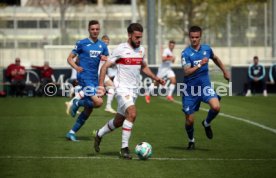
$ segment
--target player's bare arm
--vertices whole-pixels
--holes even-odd
[[[193,74],[195,72],[203,65],[204,65],[208,63],[208,58],[203,58],[199,63],[199,64],[193,67],[191,67],[191,64],[188,64],[184,65],[183,69],[184,71],[184,76],[188,76]]]
[[[142,71],[148,76],[157,82],[162,85],[165,85],[165,81],[162,79],[161,79],[154,74],[147,65],[146,63],[142,63]]]
[[[104,81],[107,71],[108,68],[114,64],[108,61],[106,61],[102,67],[100,71],[99,82],[99,87],[97,92],[98,96],[103,96],[105,94]]]
[[[73,68],[78,72],[82,72],[83,70],[83,68],[77,65],[75,61],[73,60],[76,56],[76,54],[70,53],[70,54],[67,59],[67,61],[72,68]]]
[[[225,67],[221,61],[218,56],[214,55],[213,60],[216,65],[220,68],[223,73],[225,79],[229,81],[230,79],[230,74],[228,72],[225,68]]]

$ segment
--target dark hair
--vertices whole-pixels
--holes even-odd
[[[258,56],[254,56],[253,59],[259,59]]]
[[[191,26],[189,30],[189,34],[192,32],[198,32],[202,33],[202,29],[198,26]]]
[[[88,26],[89,27],[92,25],[99,24],[99,21],[95,20],[90,20]]]
[[[143,32],[143,28],[141,24],[137,23],[132,23],[128,26],[127,31],[129,33],[133,33],[135,31]]]
[[[169,43],[175,44],[175,41],[174,40],[170,40]]]

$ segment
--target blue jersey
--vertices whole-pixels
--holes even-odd
[[[204,58],[213,59],[214,54],[210,46],[208,45],[201,45],[198,51],[194,49],[190,46],[183,50],[181,57],[182,59],[182,66],[184,67],[186,65],[193,67],[199,64],[202,59]],[[201,66],[201,67],[192,74],[184,77],[184,83],[188,85],[186,86],[195,86],[210,85],[210,81],[208,71],[208,63]]]
[[[77,42],[74,49],[73,48],[72,53],[78,55],[79,61],[79,66],[83,68],[83,72],[78,73],[78,79],[87,80],[92,80],[96,82],[98,82],[98,69],[100,61],[101,55],[109,56],[107,45],[103,42],[104,41],[98,40],[94,43],[90,38],[86,38]]]
[[[186,84],[186,87],[184,93],[183,91],[182,100],[182,111],[186,114],[191,114],[199,110],[200,104],[202,102],[208,103],[211,98],[217,97],[219,100],[220,98],[215,92],[212,88],[211,85],[208,72],[208,63],[207,63],[203,65],[192,74],[184,77],[184,84]],[[193,67],[199,64],[202,59],[204,58],[213,59],[214,55],[212,49],[207,45],[201,45],[198,51],[189,46],[182,53],[182,66],[188,66]]]

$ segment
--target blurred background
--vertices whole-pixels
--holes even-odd
[[[7,66],[15,61],[16,56],[21,59],[21,63],[27,70],[26,83],[34,83],[31,77],[32,70],[31,65],[37,65],[41,66],[47,61],[54,70],[55,79],[59,81],[63,77],[65,82],[70,75],[70,67],[66,60],[69,54],[78,40],[88,37],[88,21],[95,19],[101,23],[101,31],[99,38],[103,35],[108,35],[111,39],[109,47],[111,51],[118,44],[127,40],[127,26],[134,21],[143,24],[144,30],[143,45],[147,51],[146,60],[155,73],[161,61],[162,50],[167,47],[170,40],[174,40],[176,44],[173,52],[176,58],[174,65],[177,81],[182,83],[181,54],[182,50],[189,44],[188,33],[189,26],[198,25],[203,29],[202,43],[206,43],[211,45],[216,55],[220,57],[231,73],[233,94],[243,94],[246,86],[248,66],[255,55],[259,56],[260,62],[265,65],[267,73],[265,77],[268,82],[268,75],[271,64],[276,63],[276,0],[165,0],[153,0],[149,1],[143,0],[0,0],[0,72],[0,79],[6,84],[3,74]],[[224,82],[219,69],[211,61],[210,66],[210,73],[212,80]],[[275,85],[269,92],[276,92]]]
[[[156,46],[154,58],[148,60],[150,64],[160,64],[162,49],[166,47],[169,40],[176,40],[176,46],[174,52],[177,59],[175,65],[180,67],[180,58],[181,52],[189,42],[187,38],[188,27],[192,25],[199,25],[204,29],[203,38],[203,43],[208,43],[213,47],[216,54],[222,58],[224,63],[228,65],[239,64],[247,64],[252,61],[253,55],[258,55],[261,61],[271,63],[275,58],[275,48],[273,51],[273,33],[273,25],[275,20],[273,13],[273,7],[275,3],[271,0],[241,0],[237,1],[227,0],[223,1],[217,0],[162,0],[150,1],[152,4],[144,0],[27,0],[0,0],[0,67],[5,67],[12,63],[16,57],[20,57],[22,65],[28,68],[32,64],[42,65],[44,61],[49,61],[52,67],[69,67],[66,61],[67,57],[77,40],[84,38],[88,36],[87,27],[88,21],[95,18],[101,22],[101,32],[100,36],[106,34],[111,38],[110,46],[111,50],[117,44],[125,41],[127,37],[126,28],[131,22],[137,22],[142,23],[145,29],[143,45],[147,48],[148,42],[148,32],[149,26],[153,26],[154,34],[151,38]],[[154,15],[153,21],[148,21]]]

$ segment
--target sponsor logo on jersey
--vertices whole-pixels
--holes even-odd
[[[142,64],[143,58],[121,58],[116,61],[117,64],[130,65],[141,65]]]
[[[195,66],[199,64],[201,60],[195,60],[197,61],[193,61],[194,66]]]
[[[90,50],[89,53],[90,53],[90,57],[98,57],[101,53],[101,51],[94,50]]]

